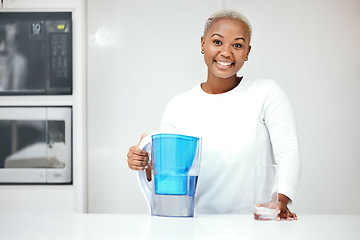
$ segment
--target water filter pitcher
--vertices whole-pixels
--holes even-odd
[[[145,170],[138,173],[139,181],[150,207],[151,215],[156,216],[183,217],[194,217],[194,201],[196,188],[200,165],[201,155],[201,138],[183,135],[167,133],[162,133],[145,137],[141,142],[139,147],[144,150],[150,152],[151,166],[151,173],[152,179],[149,183],[147,179]]]

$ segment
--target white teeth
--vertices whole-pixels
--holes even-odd
[[[217,61],[217,63],[223,66],[228,66],[232,64],[233,63],[227,62],[221,62]]]

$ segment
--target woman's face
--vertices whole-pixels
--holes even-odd
[[[209,71],[209,73],[219,78],[228,78],[234,76],[240,70],[249,54],[251,47],[249,44],[250,40],[249,30],[245,24],[239,20],[224,19],[214,22],[208,30],[205,36],[201,37],[201,46],[204,53],[204,59]]]

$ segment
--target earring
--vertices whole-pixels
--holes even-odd
[[[245,61],[248,61],[248,57],[246,57]]]
[[[204,54],[206,52],[203,50],[201,50],[201,53]]]

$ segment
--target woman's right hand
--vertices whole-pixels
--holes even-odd
[[[127,159],[129,168],[133,170],[140,171],[144,170],[147,165],[148,165],[149,161],[149,159],[148,152],[144,151],[139,148],[139,145],[141,141],[146,135],[147,134],[143,134],[138,144],[129,148],[129,151],[127,155]]]

